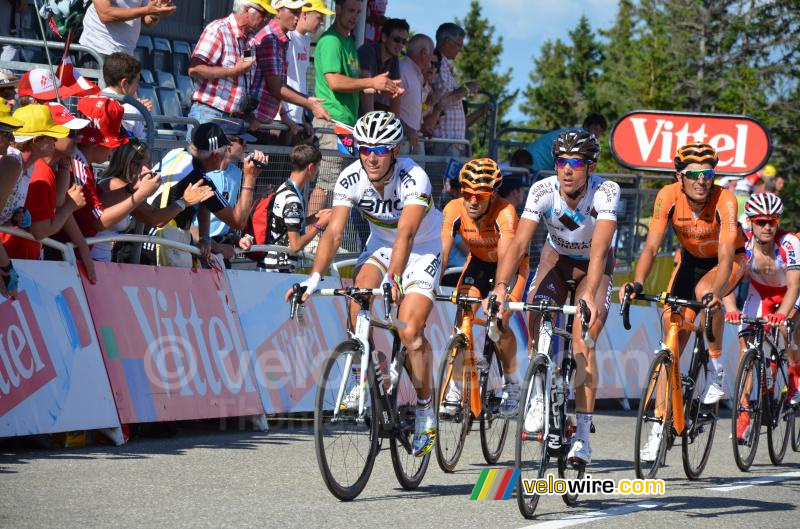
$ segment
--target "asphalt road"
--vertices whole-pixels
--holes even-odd
[[[339,527],[354,528],[384,526],[446,528],[452,527],[499,528],[584,526],[610,528],[667,527],[800,528],[800,454],[789,450],[782,467],[770,465],[764,434],[752,472],[742,474],[733,462],[729,416],[720,421],[711,460],[701,480],[692,483],[684,477],[678,444],[667,456],[667,465],[658,475],[666,481],[666,495],[656,497],[586,496],[576,508],[567,508],[558,496],[541,498],[535,520],[523,520],[514,501],[472,501],[468,499],[484,465],[477,429],[470,433],[463,456],[455,474],[443,474],[433,460],[421,487],[412,493],[401,490],[394,476],[388,450],[379,455],[368,486],[356,501],[341,504],[331,496],[323,484],[317,466],[310,423],[272,424],[268,434],[242,430],[237,423],[229,423],[223,432],[216,423],[183,425],[174,437],[163,439],[137,439],[121,447],[93,447],[57,450],[4,449],[0,450],[0,527],[16,528],[31,527]],[[596,416],[597,433],[592,436],[594,460],[589,469],[594,477],[632,478],[633,413],[603,412]],[[498,467],[513,467],[513,448],[510,438]]]

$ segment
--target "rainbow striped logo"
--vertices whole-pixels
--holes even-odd
[[[509,500],[520,475],[520,470],[508,469],[483,469],[469,499],[473,500]]]

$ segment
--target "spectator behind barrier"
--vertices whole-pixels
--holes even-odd
[[[478,81],[472,81],[462,84],[457,83],[454,62],[464,45],[465,31],[460,26],[448,22],[439,26],[436,33],[437,49],[442,55],[439,74],[434,86],[444,102],[443,111],[437,125],[434,130],[434,137],[447,139],[462,140],[466,138],[466,118],[462,101],[472,93],[481,89]],[[437,155],[461,156],[466,154],[462,145],[446,144],[430,144],[429,153]]]
[[[8,198],[15,187],[21,174],[21,164],[18,158],[11,156],[7,156],[8,149],[14,137],[13,133],[25,124],[10,115],[11,108],[0,100],[0,211],[4,208]],[[6,297],[9,295],[16,296],[18,278],[13,266],[0,241],[0,288],[0,296]]]
[[[521,175],[512,175],[510,176],[505,176],[501,185],[498,191],[499,195],[513,205],[518,212],[522,210],[527,198],[526,185],[524,179]]]
[[[206,179],[211,181],[224,198],[230,203],[236,203],[238,200],[243,174],[240,168],[243,158],[244,151],[247,147],[248,142],[254,142],[255,138],[246,132],[244,121],[231,118],[214,118],[211,122],[220,126],[230,143],[226,161],[221,169],[207,172]],[[239,239],[238,230],[233,230],[215,215],[211,215],[210,220],[209,236],[216,242],[226,244],[235,244]],[[199,229],[197,218],[194,222],[194,229]],[[199,240],[199,232],[193,231],[193,235]]]
[[[552,143],[562,132],[585,130],[592,133],[599,139],[607,129],[607,121],[602,115],[595,113],[590,113],[586,117],[581,128],[575,127],[554,130],[540,136],[527,147],[532,157],[532,174],[536,179],[538,171],[554,171],[555,169],[552,153]]]
[[[6,110],[0,112],[0,114],[4,113],[9,113],[11,108],[15,107],[17,89],[19,85],[19,80],[15,74],[0,70],[0,105],[5,105]]]
[[[162,17],[171,15],[176,9],[171,0],[92,0],[83,21],[83,32],[79,40],[79,44],[88,47],[104,57],[116,52],[121,52],[133,55],[140,35],[142,22],[149,27],[155,26]]]
[[[367,43],[358,48],[358,55],[360,66],[360,77],[369,78],[385,73],[389,73],[389,79],[401,80],[399,62],[400,56],[409,39],[409,26],[407,21],[403,19],[392,18],[385,21],[382,27],[380,41],[373,43]],[[375,110],[389,110],[393,100],[381,93],[365,93],[361,94],[359,115]]]
[[[146,144],[133,137],[129,142],[115,150],[98,186],[104,206],[107,209],[126,200],[141,186],[152,180],[158,182],[158,175],[154,175],[150,167],[150,151]],[[193,206],[211,197],[213,190],[199,181],[184,190],[181,199],[161,208],[154,206],[147,202],[138,205],[132,212],[134,218],[151,227],[162,227],[182,212],[185,206]],[[111,262],[113,243],[96,243],[92,249],[92,255],[95,260],[107,262]],[[130,218],[126,217],[109,229],[98,233],[98,236],[124,233],[129,227]]]
[[[277,15],[252,39],[251,44],[255,49],[257,66],[254,87],[260,101],[251,120],[250,131],[257,131],[259,124],[272,122],[280,110],[282,122],[289,126],[289,132],[269,131],[276,133],[262,135],[263,140],[258,143],[279,143],[285,145],[293,143],[293,138],[298,136],[300,129],[288,115],[281,101],[298,105],[312,112],[313,116],[321,119],[330,120],[331,116],[317,98],[307,97],[287,85],[288,62],[287,49],[289,42],[288,32],[296,29],[302,7],[311,4],[305,0],[273,0],[273,6],[277,11]],[[274,137],[276,141],[263,141]]]
[[[293,148],[290,156],[291,166],[291,173],[288,179],[279,186],[267,205],[267,209],[262,213],[262,208],[255,208],[258,215],[266,214],[266,219],[251,219],[251,225],[257,229],[265,228],[265,232],[248,234],[239,241],[241,249],[248,250],[255,241],[273,245],[287,246],[292,254],[302,251],[315,237],[326,229],[331,213],[330,209],[319,210],[315,215],[307,217],[304,196],[305,187],[317,178],[322,158],[320,151],[312,145],[298,145]],[[259,268],[267,271],[292,272],[297,265],[297,258],[284,252],[269,251],[259,263]]]
[[[125,53],[115,52],[107,57],[103,66],[103,76],[106,87],[102,93],[125,95],[136,99],[140,80],[141,64],[136,58]],[[135,137],[141,140],[146,140],[145,123],[140,120],[123,120],[122,126]],[[125,114],[141,115],[139,111],[132,105],[125,103],[123,107]],[[149,99],[138,99],[148,111],[152,112],[153,104]]]
[[[424,144],[420,143],[420,136],[422,127],[424,72],[430,69],[433,57],[434,43],[427,35],[417,34],[408,42],[407,56],[399,64],[400,76],[406,93],[392,101],[392,111],[402,120],[406,141],[403,145],[403,151],[407,153],[425,155]]]
[[[207,122],[213,117],[235,117],[248,119],[258,104],[258,100],[249,94],[254,88],[255,51],[245,41],[260,31],[267,23],[269,15],[275,12],[268,0],[234,0],[232,13],[226,18],[215,20],[205,28],[193,52],[188,73],[194,80],[193,102],[188,115],[202,124]],[[190,124],[187,128],[187,140],[191,140],[193,128]]]
[[[296,29],[289,32],[289,42],[287,50],[287,85],[301,94],[310,95],[307,83],[307,73],[311,55],[311,34],[316,33],[324,24],[324,15],[333,16],[334,12],[327,9],[323,0],[311,0],[309,5],[303,7]],[[308,138],[313,137],[313,130],[310,122],[305,119],[304,107],[286,102],[287,117],[305,130],[304,135]]]
[[[315,95],[323,100],[323,106],[327,109],[334,120],[351,127],[355,125],[359,107],[359,92],[366,91],[385,92],[393,98],[401,95],[403,91],[400,81],[390,79],[387,72],[371,78],[359,78],[359,62],[354,40],[351,36],[358,22],[361,10],[361,0],[336,0],[336,16],[332,25],[320,37],[315,50]],[[320,148],[337,150],[337,136],[324,132],[320,136]],[[331,121],[315,118],[313,123],[315,128],[334,128]]]

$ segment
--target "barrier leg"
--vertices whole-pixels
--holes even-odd
[[[265,414],[258,415],[249,416],[255,430],[263,432],[268,432],[269,430],[267,419]]]
[[[115,446],[120,446],[126,443],[122,431],[121,427],[114,427],[110,428],[106,428],[97,430],[109,438],[113,442]]]

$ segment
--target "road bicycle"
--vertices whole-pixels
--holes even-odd
[[[636,475],[639,479],[651,479],[655,477],[660,466],[665,465],[666,453],[674,444],[676,437],[682,436],[682,457],[685,474],[691,481],[699,478],[708,462],[719,412],[719,402],[708,406],[702,402],[708,385],[714,382],[709,379],[709,355],[704,338],[714,341],[711,325],[711,310],[702,302],[682,299],[664,292],[658,295],[637,294],[635,299],[659,304],[670,308],[670,317],[664,340],[651,363],[639,403],[634,444],[634,464]],[[695,333],[694,345],[686,374],[681,374],[679,340],[679,333],[683,330]],[[620,309],[625,329],[631,330],[629,317],[632,287],[627,284],[623,302]],[[705,323],[703,331],[684,317],[681,308],[688,308],[698,312],[705,310]]]
[[[489,312],[487,320],[476,319],[473,307],[483,300],[454,292],[450,295],[437,295],[435,300],[454,303],[461,310],[461,319],[445,349],[439,368],[436,408],[438,423],[436,450],[437,461],[444,472],[453,472],[461,456],[467,435],[474,419],[479,419],[482,452],[487,463],[495,464],[501,455],[507,435],[509,419],[500,415],[501,394],[503,385],[503,371],[499,361],[496,342],[499,338],[495,321],[497,310],[494,294],[489,297]],[[476,358],[472,328],[475,324],[487,326],[482,355]],[[447,401],[450,384],[456,385],[460,391],[459,400]]]
[[[382,289],[344,288],[320,290],[313,295],[346,297],[359,305],[354,329],[347,323],[347,339],[337,345],[323,366],[315,400],[314,415],[314,436],[316,457],[324,481],[331,494],[343,501],[353,500],[362,492],[368,481],[377,455],[385,438],[389,440],[392,464],[399,483],[406,490],[417,489],[427,470],[430,453],[415,458],[412,447],[417,397],[412,381],[405,350],[396,331],[405,325],[391,318],[392,301],[390,288],[385,284]],[[372,327],[390,331],[393,339],[391,356],[387,358],[371,346],[370,334]],[[290,319],[302,314],[302,298],[304,287],[294,284]],[[371,298],[382,296],[386,322],[372,319],[370,308]]]
[[[547,299],[530,304],[519,302],[507,302],[507,310],[539,313],[541,318],[537,343],[532,340],[528,351],[532,354],[521,389],[520,409],[515,447],[515,469],[521,470],[516,493],[519,510],[524,517],[532,518],[538,505],[539,494],[526,494],[524,480],[543,479],[550,459],[556,458],[559,479],[582,479],[585,472],[585,464],[569,462],[567,456],[576,431],[574,400],[570,400],[576,368],[572,346],[572,329],[574,317],[580,311],[583,341],[592,346],[588,331],[589,312],[583,299],[574,307],[575,283],[568,280],[569,296],[569,305],[553,306]],[[566,505],[575,506],[579,495],[567,493],[561,496]],[[553,340],[554,336],[564,341],[563,356],[560,361]],[[561,314],[567,316],[565,327],[561,329],[554,324],[553,317]],[[532,427],[531,423],[541,423]]]
[[[787,339],[779,326],[769,327],[767,320],[762,318],[742,318],[741,322],[752,327],[753,333],[747,340],[747,347],[740,361],[735,384],[732,421],[732,441],[735,461],[740,470],[747,471],[752,464],[757,450],[762,425],[766,427],[770,460],[775,465],[780,465],[785,455],[790,436],[796,446],[795,424],[796,407],[791,406],[788,397],[788,364],[786,348],[781,342],[786,342],[789,348],[793,348],[791,319],[785,322]],[[740,422],[747,423],[742,436],[738,437],[737,426]]]

